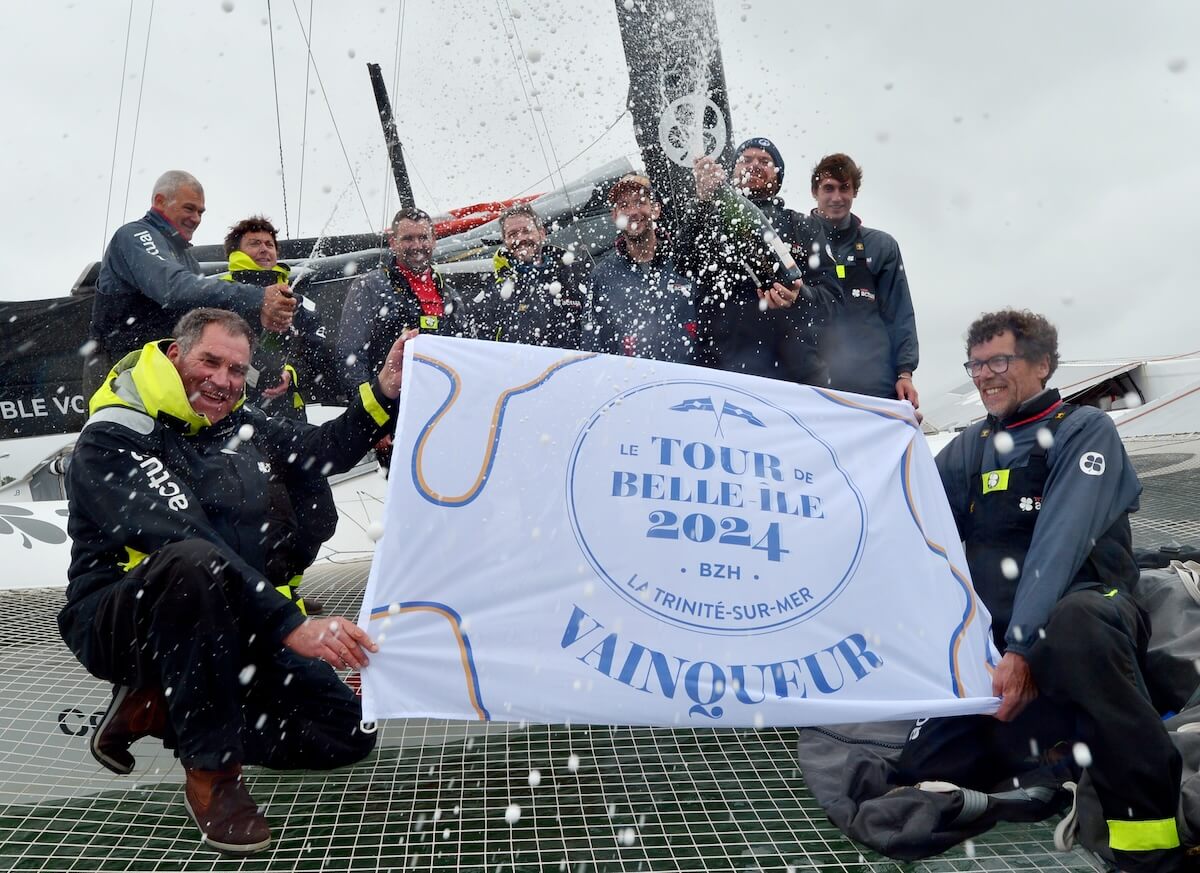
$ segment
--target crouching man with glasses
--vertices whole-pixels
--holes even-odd
[[[1044,787],[1042,808],[1028,817],[1045,819],[1071,800],[1058,786],[1077,779],[1086,763],[1108,827],[1108,845],[1123,871],[1186,870],[1175,818],[1179,798],[1181,761],[1147,693],[1142,674],[1149,634],[1147,616],[1128,594],[1139,573],[1133,558],[1129,513],[1137,510],[1141,486],[1111,420],[1099,409],[1064,404],[1057,390],[1045,386],[1058,365],[1057,330],[1043,317],[1024,310],[984,314],[968,328],[966,365],[988,414],[957,437],[937,456],[937,465],[963,542],[975,589],[991,613],[994,639],[1002,655],[993,675],[993,693],[1002,699],[995,715],[921,720],[911,733],[900,762],[901,783],[945,791],[945,783],[990,794],[1031,787]],[[1083,742],[1087,754],[1071,754]]]

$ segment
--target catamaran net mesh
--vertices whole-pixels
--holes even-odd
[[[0,870],[43,871],[373,871],[468,870],[493,871],[858,871],[1103,870],[1084,850],[1061,854],[1052,849],[1052,821],[1039,825],[1005,825],[928,863],[902,866],[858,847],[833,828],[805,787],[794,760],[795,730],[716,730],[494,725],[414,720],[385,722],[378,750],[358,766],[328,773],[247,770],[250,788],[274,828],[268,852],[248,859],[227,859],[203,848],[182,804],[182,770],[152,739],[134,745],[138,765],[130,777],[111,776],[87,754],[88,725],[107,705],[111,689],[83,672],[60,641],[53,619],[64,595],[59,590],[0,592],[4,628],[0,647]],[[315,568],[305,580],[309,592],[336,613],[356,614],[368,565]]]
[[[85,674],[62,644],[54,622],[63,591],[40,589],[0,593],[0,869],[50,871],[358,870],[605,871],[1100,871],[1104,866],[1082,849],[1057,854],[1052,845],[1053,820],[1037,825],[1004,825],[929,862],[901,866],[852,843],[831,826],[805,786],[794,759],[795,730],[697,730],[459,723],[423,720],[385,722],[377,751],[359,765],[332,773],[248,771],[251,792],[265,808],[275,836],[266,854],[230,860],[203,848],[182,804],[182,770],[152,739],[133,747],[139,763],[131,777],[111,776],[87,752],[88,733],[108,703],[110,688]],[[1127,445],[1145,487],[1142,509],[1132,521],[1137,547],[1200,546],[1200,435],[1129,440]],[[314,568],[306,578],[306,590],[335,613],[356,615],[369,565],[362,563]]]
[[[1135,465],[1144,489],[1140,511],[1131,516],[1135,547],[1148,549],[1174,545],[1200,550],[1200,434],[1177,434],[1158,437],[1139,437],[1125,440],[1125,446]]]

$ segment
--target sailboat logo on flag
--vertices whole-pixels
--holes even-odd
[[[789,410],[725,384],[675,380],[638,386],[607,400],[583,425],[567,462],[567,511],[579,546],[599,577],[631,604],[662,622],[706,633],[753,634],[775,631],[808,619],[831,603],[853,578],[862,554],[867,526],[866,502],[831,448]]]

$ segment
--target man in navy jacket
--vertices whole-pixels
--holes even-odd
[[[1143,672],[1149,637],[1149,619],[1129,594],[1137,577],[1129,514],[1137,509],[1141,487],[1112,421],[1097,408],[1064,404],[1056,390],[1044,387],[1058,364],[1057,331],[1041,315],[1007,309],[981,316],[968,330],[966,367],[989,414],[940,451],[936,461],[964,546],[975,590],[991,612],[993,634],[1002,656],[993,673],[993,693],[1002,700],[995,716],[969,716],[918,721],[900,759],[901,784],[940,781],[983,792],[1007,791],[1051,767],[1076,780],[1079,767],[1087,767],[1108,827],[1108,843],[1122,871],[1186,870],[1176,820],[1182,761],[1147,693]]]
[[[192,174],[172,169],[159,177],[153,189],[151,208],[141,219],[125,224],[115,232],[102,260],[94,302],[90,336],[95,345],[85,370],[85,390],[94,390],[112,366],[126,353],[142,348],[146,342],[168,337],[179,318],[193,308],[205,306],[232,310],[252,324],[275,332],[289,329],[297,305],[284,283],[266,288],[204,276],[191,248],[191,241],[205,214],[204,190]]]

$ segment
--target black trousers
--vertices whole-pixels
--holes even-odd
[[[924,780],[944,780],[986,792],[1012,788],[1014,778],[1026,774],[1036,781],[1047,769],[1039,766],[1038,754],[1062,742],[1069,761],[1073,743],[1084,743],[1091,758],[1089,773],[1109,827],[1113,853],[1123,871],[1184,870],[1182,851],[1177,846],[1127,850],[1117,848],[1140,823],[1175,819],[1180,795],[1181,759],[1149,697],[1141,674],[1150,632],[1146,616],[1131,598],[1090,589],[1072,592],[1061,598],[1028,659],[1040,696],[1019,716],[1008,724],[984,715],[930,720],[915,727],[899,761],[899,784],[912,784]]]
[[[115,583],[84,601],[69,640],[77,656],[90,673],[116,684],[161,688],[166,696],[169,723],[167,743],[187,767],[211,770],[242,763],[285,769],[329,769],[359,761],[373,749],[377,736],[360,731],[361,703],[327,663],[300,656],[258,635],[242,595],[247,583],[207,541],[189,540],[161,548]]]

